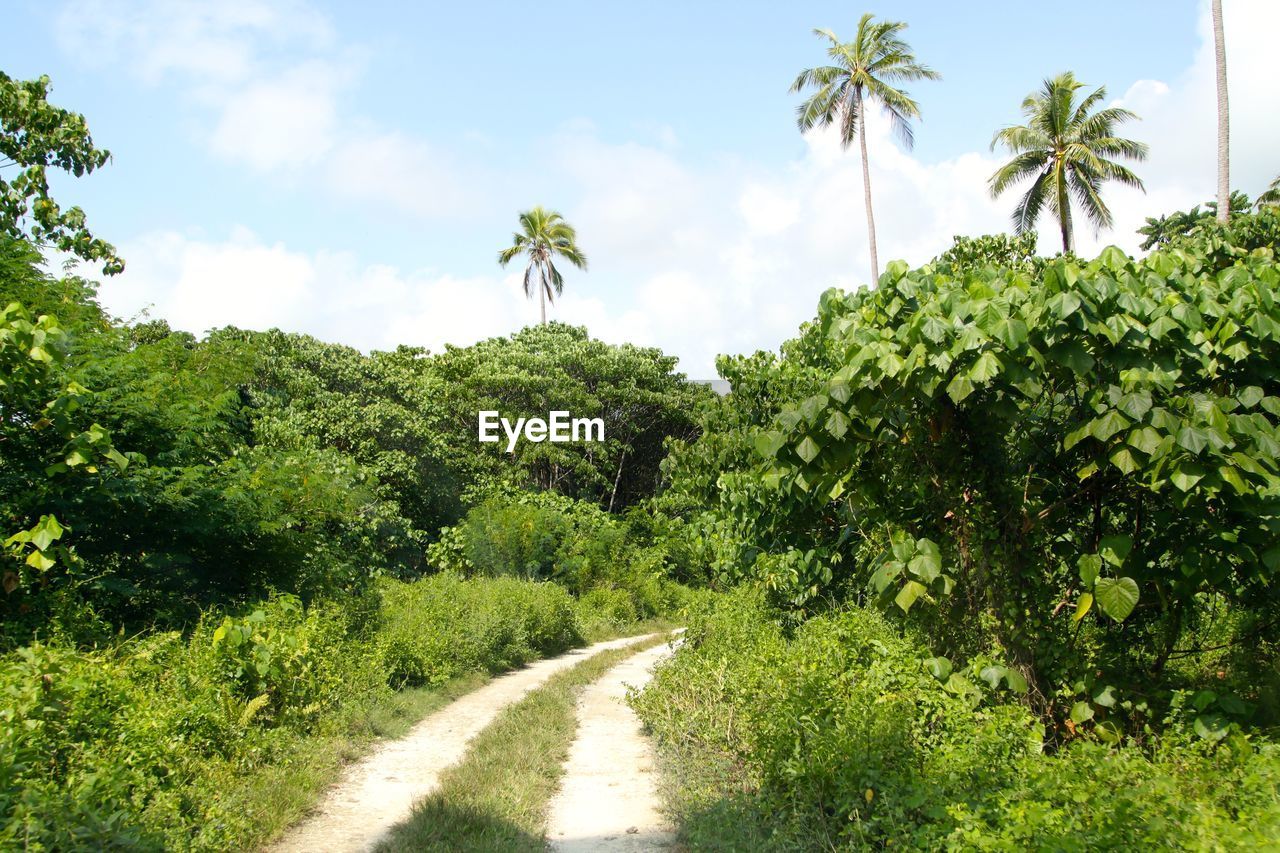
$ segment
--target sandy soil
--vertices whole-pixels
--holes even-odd
[[[470,739],[491,723],[501,710],[546,682],[552,675],[570,667],[598,651],[625,646],[644,638],[632,637],[603,642],[553,658],[537,661],[525,668],[501,676],[422,720],[405,738],[385,743],[347,769],[342,779],[329,790],[316,810],[269,850],[294,853],[334,853],[371,850],[392,826],[409,817],[414,803],[436,787],[440,773],[463,758]]]
[[[671,653],[671,645],[663,644],[630,657],[583,691],[578,706],[579,730],[566,764],[564,781],[549,810],[547,837],[553,849],[575,853],[594,851],[648,851],[669,849],[675,837],[661,814],[653,749],[636,714],[625,704],[627,686],[640,687],[647,683],[657,662]]]

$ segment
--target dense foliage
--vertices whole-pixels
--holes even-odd
[[[667,437],[690,438],[697,434],[692,419],[697,403],[712,396],[707,388],[689,383],[675,369],[676,359],[655,349],[630,345],[612,346],[590,338],[585,329],[556,324],[527,328],[510,337],[490,339],[465,348],[451,347],[431,361],[428,369],[437,379],[450,420],[450,434],[458,444],[476,445],[478,411],[496,411],[507,417],[546,417],[551,410],[569,411],[574,417],[600,417],[604,423],[604,442],[561,443],[520,441],[511,455],[506,452],[506,442],[480,445],[483,461],[493,478],[513,478],[516,486],[554,492],[596,503],[607,510],[620,511],[652,495],[658,486],[658,470]]]
[[[820,610],[831,597],[887,606],[926,630],[935,653],[958,662],[992,648],[1029,683],[1035,707],[1075,726],[1104,720],[1140,732],[1168,700],[1164,669],[1200,646],[1228,643],[1272,649],[1277,641],[1275,572],[1280,563],[1277,520],[1280,323],[1274,247],[1280,224],[1273,212],[1239,217],[1227,228],[1207,224],[1181,241],[1139,262],[1112,248],[1088,263],[1062,258],[1036,269],[946,262],[913,271],[893,264],[876,289],[824,295],[817,320],[774,361],[760,358],[726,365],[735,392],[722,404],[736,415],[708,420],[706,435],[669,462],[676,491],[715,507],[698,525],[713,532],[707,549],[726,581],[755,577],[797,616]],[[1230,720],[1246,721],[1252,706],[1231,701],[1206,709],[1206,723],[1218,737]],[[1255,697],[1268,676],[1260,654],[1237,688]]]

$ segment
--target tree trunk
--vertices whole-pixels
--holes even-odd
[[[608,513],[613,511],[623,469],[623,465],[627,452],[623,450],[619,463],[608,506]]]
[[[540,281],[539,290],[540,314],[541,325],[546,326],[546,293],[547,283],[545,279],[545,272],[540,269],[539,277]]]
[[[872,283],[877,285],[879,277],[878,259],[869,170],[866,137],[866,120],[864,104],[860,90],[856,95],[856,108],[858,112],[859,132],[859,139],[861,155],[865,205],[867,221],[872,277]]]
[[[1058,183],[1058,208],[1060,227],[1064,253],[1071,255],[1074,251],[1074,245],[1072,224],[1070,208],[1070,200],[1067,190],[1065,175]]]
[[[1227,75],[1221,0],[1211,0],[1216,66],[1217,102],[1218,124],[1217,147],[1217,221],[1227,223],[1230,211],[1229,142],[1229,120]]]

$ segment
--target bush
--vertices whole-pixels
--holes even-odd
[[[895,261],[874,289],[823,294],[816,320],[776,360],[739,360],[724,434],[711,422],[698,445],[675,454],[676,491],[712,502],[705,529],[726,581],[757,580],[799,621],[840,601],[873,603],[926,632],[935,652],[965,660],[996,647],[1033,686],[1037,709],[1069,735],[1066,723],[1090,726],[1106,714],[1133,734],[1161,716],[1169,688],[1177,686],[1176,655],[1229,642],[1266,653],[1280,641],[1280,623],[1266,617],[1280,604],[1280,324],[1279,214],[1267,211],[1235,217],[1227,228],[1206,223],[1142,260],[1108,247],[1094,260],[1067,258],[1022,265],[1008,240],[965,241],[941,261],[912,270]],[[1212,643],[1224,616],[1240,630]],[[1242,698],[1257,700],[1257,683],[1243,677]],[[1096,703],[1098,695],[1121,697],[1114,705]]]
[[[546,580],[557,573],[557,556],[565,540],[572,534],[572,523],[564,513],[555,507],[490,498],[470,511],[460,526],[459,533],[462,552],[468,564],[479,574],[492,577],[505,575],[535,580]]]
[[[671,580],[671,550],[650,514],[633,510],[624,521],[588,504],[557,495],[518,492],[512,495],[491,497],[470,510],[458,527],[444,530],[439,541],[429,549],[429,557],[439,568],[494,577],[512,576],[533,579],[552,579],[580,597],[589,619],[614,631],[633,621],[671,613],[682,603],[686,588]],[[632,526],[630,518],[639,520],[639,530]]]
[[[467,580],[446,572],[411,584],[387,583],[383,590],[385,628],[378,635],[383,664],[393,686],[439,684],[467,671],[495,672],[514,667],[540,656],[558,653],[583,641],[571,596],[562,587],[547,583],[533,583],[504,578]]]
[[[677,798],[689,843],[803,849],[820,837],[835,846],[983,849],[1047,849],[1255,848],[1280,831],[1280,749],[1240,736],[1215,748],[1203,739],[1172,733],[1142,749],[1084,738],[1051,755],[1042,748],[1043,730],[1004,680],[985,681],[994,662],[954,672],[876,611],[855,607],[810,619],[788,636],[760,592],[743,587],[692,617],[683,647],[634,703],[681,780]]]

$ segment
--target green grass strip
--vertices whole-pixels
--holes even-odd
[[[621,660],[669,639],[667,635],[599,653],[549,679],[547,683],[505,710],[474,739],[463,762],[444,772],[437,790],[415,806],[413,816],[395,828],[378,850],[383,853],[431,850],[480,851],[545,851],[544,828],[547,806],[558,787],[568,753],[577,730],[576,699],[581,688],[597,680]]]

